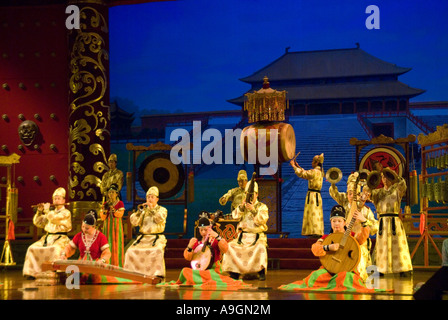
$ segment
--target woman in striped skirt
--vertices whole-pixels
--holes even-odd
[[[103,234],[107,237],[111,252],[110,264],[123,267],[124,261],[124,241],[122,219],[125,210],[123,201],[118,198],[118,187],[116,184],[112,184],[109,188],[108,193],[108,200],[103,205],[100,211],[100,218],[104,221],[103,228]]]

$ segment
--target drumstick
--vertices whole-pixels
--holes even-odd
[[[298,165],[298,162],[297,164],[296,159],[301,152],[302,151],[299,151],[292,160],[294,163]]]
[[[293,159],[295,162],[295,160],[301,152],[300,150],[295,156]]]

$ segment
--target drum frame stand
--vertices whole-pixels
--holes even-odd
[[[12,215],[13,211],[17,211],[17,207],[13,208],[10,190],[14,187],[11,182],[12,178],[11,170],[13,165],[19,162],[20,157],[15,153],[9,156],[0,156],[0,166],[7,166],[7,182],[4,184],[0,184],[0,188],[1,187],[6,189],[6,215],[0,215],[0,218],[5,218],[5,240],[1,257],[0,264],[2,266],[9,266],[16,265],[13,259],[9,238],[9,225]]]

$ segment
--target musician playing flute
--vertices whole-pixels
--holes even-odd
[[[118,197],[118,185],[113,184],[109,187],[108,194],[108,200],[104,202],[100,210],[100,218],[104,221],[103,226],[103,232],[107,239],[110,246],[111,256],[110,264],[121,267],[123,267],[124,259],[124,240],[122,220],[125,210],[124,203]]]
[[[130,221],[133,227],[139,227],[139,234],[133,244],[129,246],[126,252],[124,268],[132,271],[136,271],[151,276],[165,278],[166,272],[164,254],[167,241],[164,234],[167,216],[167,209],[158,204],[159,198],[159,189],[155,186],[151,186],[146,193],[146,204],[139,205],[139,209],[130,216]]]
[[[36,227],[45,229],[46,233],[41,239],[31,245],[28,249],[25,258],[23,269],[23,275],[28,279],[35,279],[37,275],[42,273],[41,263],[48,261],[52,262],[58,258],[70,240],[67,234],[72,228],[72,223],[71,212],[65,208],[65,200],[66,192],[64,188],[60,187],[55,190],[52,196],[53,204],[53,209],[49,203],[41,204],[37,205],[37,211],[33,218],[33,223]]]
[[[290,164],[294,170],[295,174],[300,178],[308,180],[308,189],[304,209],[302,229],[302,235],[312,237],[319,237],[324,234],[323,211],[321,192],[324,174],[323,168],[324,154],[314,156],[312,162],[312,169],[308,170],[303,169],[294,159],[290,161]]]
[[[347,182],[347,188],[346,192],[339,192],[336,184],[332,183],[329,189],[329,194],[338,204],[343,206],[346,212],[350,212],[350,210],[354,197],[358,190],[354,190],[355,186],[355,182],[359,174],[357,171],[348,177]],[[370,236],[375,235],[378,229],[378,221],[376,220],[372,211],[364,202],[360,211],[363,218],[357,219],[352,229],[356,238],[360,233],[365,231],[364,227],[368,226],[370,229]],[[372,264],[372,260],[370,252],[371,248],[371,241],[369,236],[367,240],[360,245],[361,253],[361,259],[358,265],[358,271],[363,279],[367,278],[366,268]],[[351,217],[348,217],[349,222]]]
[[[333,275],[322,266],[319,269],[314,271],[304,279],[280,286],[279,289],[284,290],[307,290],[312,289],[341,291],[360,292],[372,292],[378,289],[368,289],[364,281],[360,276],[358,271],[342,271]],[[344,207],[340,205],[336,205],[331,210],[330,219],[331,229],[330,233],[344,233],[346,229],[346,213]],[[323,245],[323,241],[329,235],[325,235],[312,245],[311,250],[314,255],[318,257],[324,256],[331,251],[335,252],[339,250],[339,243],[334,243]],[[360,245],[365,242],[369,235],[369,226],[366,226],[356,237],[353,232],[351,234]],[[365,219],[360,211],[356,210],[353,216],[363,222]]]
[[[413,269],[405,230],[402,222],[399,216],[401,200],[406,191],[406,183],[405,179],[399,176],[392,170],[388,168],[384,168],[381,173],[383,187],[371,190],[371,199],[375,206],[379,220],[379,225],[376,239],[375,252],[375,263],[378,267],[378,271],[382,274],[398,273],[402,276],[409,276]],[[389,174],[385,175],[386,170]],[[398,181],[393,184],[392,181]]]
[[[258,277],[262,281],[266,279],[267,259],[267,238],[264,232],[268,230],[267,223],[269,217],[268,208],[265,204],[258,201],[258,184],[254,181],[254,188],[251,201],[247,203],[245,197],[242,202],[232,213],[232,218],[239,221],[237,228],[240,232],[238,238],[233,240],[229,243],[229,247],[228,251],[223,258],[222,268],[224,272],[229,272],[230,277],[234,279],[238,279],[240,275],[258,273]],[[251,182],[246,185],[246,191],[248,191]]]

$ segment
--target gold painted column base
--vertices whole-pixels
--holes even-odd
[[[74,219],[79,218],[83,218],[86,213],[90,210],[94,209],[97,213],[97,215],[99,220],[99,211],[101,208],[101,202],[99,201],[74,201],[70,203],[69,211],[70,210],[71,211],[73,220]]]

